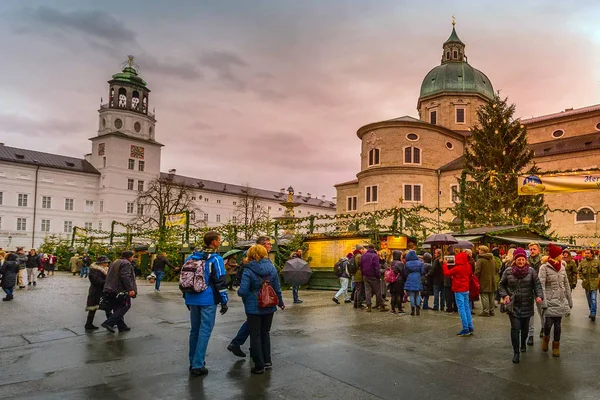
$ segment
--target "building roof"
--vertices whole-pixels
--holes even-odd
[[[334,187],[348,185],[354,184],[358,184],[358,179],[355,179],[353,180],[340,183],[334,185]]]
[[[453,27],[453,28],[450,36],[444,44],[445,45],[451,43],[458,43],[464,45],[464,44],[460,39],[457,34],[455,28],[454,24]]]
[[[576,109],[567,109],[563,111],[555,113],[527,119],[522,119],[521,123],[526,125],[528,124],[532,124],[543,121],[548,120],[586,113],[587,112],[596,111],[600,110],[600,104],[590,106]]]
[[[115,132],[110,132],[105,134],[99,135],[88,139],[90,140],[94,140],[98,139],[112,136],[119,137],[124,139],[133,140],[146,143],[163,147],[164,145],[154,140],[147,139],[131,136],[126,134],[119,131],[113,131]]]
[[[556,139],[549,141],[532,144],[529,146],[535,153],[535,157],[543,157],[553,155],[585,151],[589,150],[600,149],[600,134],[596,132],[584,135],[577,136],[560,139]]]
[[[465,156],[464,158],[464,155],[458,158],[439,168],[439,170],[443,172],[448,171],[460,170],[464,168]]]
[[[407,115],[401,117],[395,118],[388,120],[382,122],[386,122],[397,121],[406,122],[425,122],[421,120]]]
[[[213,192],[224,194],[241,196],[245,194],[246,186],[236,185],[220,182],[171,174],[167,173],[161,173],[161,178],[166,179],[172,176],[175,181],[182,183],[187,186]],[[293,198],[294,202],[299,204],[330,209],[335,209],[336,204],[330,200],[326,200],[313,197],[294,195]],[[287,200],[287,193],[278,192],[269,190],[254,188],[250,188],[258,198],[274,201],[279,201],[283,202]]]
[[[53,154],[17,148],[6,146],[2,144],[0,147],[0,161],[52,168],[77,172],[100,175],[100,172],[94,168],[91,164],[84,159],[77,158]]]
[[[463,60],[462,62],[450,62],[439,65],[432,69],[425,77],[422,83],[420,91],[420,98],[422,98],[442,93],[470,93],[479,94],[489,99],[494,98],[494,90],[490,80],[484,73],[476,69]]]

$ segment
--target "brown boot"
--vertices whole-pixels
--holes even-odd
[[[556,341],[553,341],[552,344],[552,356],[555,357],[560,357],[560,342]]]
[[[549,350],[549,346],[550,336],[544,336],[542,342],[542,349],[545,353],[546,352]]]
[[[372,312],[372,306],[370,305],[368,305],[366,311],[368,312]]]

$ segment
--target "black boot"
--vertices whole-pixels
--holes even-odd
[[[415,315],[415,307],[411,307],[411,311],[410,315],[413,316]]]
[[[512,362],[515,364],[519,363],[520,359],[520,352],[519,345],[520,333],[518,329],[511,329],[511,341],[513,348],[514,353]]]
[[[527,351],[527,344],[528,334],[528,330],[521,330],[520,335],[521,350],[519,350],[523,353]]]
[[[99,329],[98,327],[93,325],[94,315],[95,317],[95,311],[89,311],[88,314],[85,326],[85,330],[87,331],[91,331]]]
[[[421,308],[420,306],[416,306],[416,315],[419,316],[420,316],[420,312]]]

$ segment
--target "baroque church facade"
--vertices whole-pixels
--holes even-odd
[[[483,73],[470,65],[465,52],[465,45],[458,36],[454,26],[451,35],[443,45],[441,64],[432,69],[424,78],[417,103],[419,119],[408,116],[368,124],[358,129],[357,135],[361,142],[361,169],[354,180],[337,184],[337,214],[365,212],[399,207],[408,208],[417,205],[441,209],[454,206],[458,200],[458,181],[462,172],[465,150],[469,145],[469,127],[477,124],[476,110],[495,96],[491,80]],[[600,168],[600,104],[578,109],[568,109],[557,113],[521,120],[528,130],[528,142],[535,155],[534,160],[542,171]],[[545,195],[546,202],[551,209],[567,209],[577,211],[572,213],[557,212],[549,213],[548,217],[556,234],[562,237],[600,235],[600,227],[595,213],[600,210],[600,195],[594,191]],[[597,244],[600,240],[593,238],[579,238],[575,241],[578,245]],[[444,213],[439,218],[448,223],[456,218],[450,213]],[[437,218],[433,215],[423,212],[425,216]]]
[[[112,221],[128,224],[133,223],[139,215],[149,211],[135,203],[139,192],[147,189],[150,182],[160,177],[171,179],[192,189],[195,209],[202,210],[201,215],[193,215],[196,225],[216,226],[236,221],[238,203],[248,190],[245,186],[177,175],[174,168],[167,173],[161,172],[161,153],[163,145],[156,140],[156,121],[154,113],[150,111],[150,90],[130,57],[123,69],[108,81],[108,103],[100,105],[97,135],[90,138],[92,149],[83,159],[13,147],[0,143],[0,248],[11,249],[17,246],[37,248],[48,234],[70,237],[75,227],[106,231],[110,230]],[[295,209],[296,217],[335,214],[335,202],[299,192],[294,195],[294,202],[300,205]],[[287,192],[250,188],[251,192],[272,218],[284,215],[285,207],[279,204],[287,200]]]

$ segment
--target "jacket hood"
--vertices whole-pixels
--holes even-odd
[[[418,257],[415,251],[414,250],[410,250],[406,255],[406,260],[409,261],[413,261],[418,260]]]
[[[488,260],[492,260],[493,258],[493,254],[489,253],[482,253],[484,254],[480,254],[479,257],[484,258]]]
[[[401,260],[401,258],[402,252],[398,250],[394,250],[392,253],[393,260],[397,260],[397,261]]]
[[[466,253],[464,252],[459,252],[455,257],[455,264],[461,264],[468,265],[468,257]]]
[[[273,265],[269,259],[264,259],[257,261],[251,261],[250,263],[246,264],[245,268],[249,269],[261,277],[265,277],[270,275],[275,267]]]

